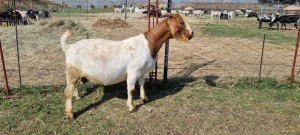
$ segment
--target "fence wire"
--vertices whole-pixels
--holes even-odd
[[[253,27],[258,28],[257,18],[250,17],[246,17],[246,9],[255,12],[259,14],[266,14],[277,12],[281,15],[285,14],[283,8],[290,5],[282,5],[270,8],[263,4],[235,2],[230,3],[210,2],[181,2],[176,3],[172,2],[173,11],[183,10],[187,7],[193,7],[193,10],[204,10],[209,12],[204,14],[204,18],[199,18],[195,17],[191,14],[181,14],[192,26],[195,31],[195,35],[193,39],[187,43],[178,42],[174,39],[170,40],[168,78],[192,77],[202,79],[210,79],[223,82],[230,82],[243,77],[258,77],[259,73],[263,39],[263,32],[254,39],[218,34],[218,36],[206,34],[203,30],[205,27],[225,24],[230,26],[241,25],[245,27]],[[87,38],[102,38],[114,40],[120,40],[140,34],[147,30],[147,18],[145,14],[127,11],[126,22],[124,13],[114,12],[114,8],[121,6],[122,3],[104,3],[104,1],[90,1],[89,5],[100,5],[96,6],[78,7],[85,2],[71,4],[64,0],[65,4],[60,1],[53,1],[57,3],[52,7],[46,4],[32,4],[32,8],[38,10],[46,10],[50,11],[52,18],[50,19],[39,20],[30,25],[18,25],[18,35],[19,39],[22,85],[65,85],[65,57],[59,42],[60,35],[64,32],[67,26],[74,26],[77,33],[71,38],[69,42],[73,42]],[[271,31],[280,32],[290,37],[288,43],[283,45],[276,39],[268,39],[272,35],[267,32],[263,61],[262,72],[262,77],[272,77],[280,80],[284,80],[289,78],[293,61],[294,49],[296,41],[297,32],[292,30],[293,24],[287,24],[287,30]],[[15,27],[3,25],[0,25],[0,38],[2,43],[9,82],[11,86],[19,86],[15,31]],[[217,10],[221,12],[227,12],[239,10],[241,13],[233,19],[211,19],[211,10]],[[163,79],[164,55],[164,45],[158,55],[158,79]],[[128,5],[132,3],[134,7],[148,4],[143,1],[128,1]],[[0,68],[0,87],[4,86],[3,72]],[[299,78],[299,65],[297,62],[296,67],[296,78]],[[268,28],[268,23],[263,23],[262,31]],[[4,2],[8,8],[11,6],[9,2]],[[17,6],[24,10],[21,2]]]

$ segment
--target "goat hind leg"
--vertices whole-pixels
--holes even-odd
[[[68,69],[67,67],[66,73],[66,77],[67,85],[64,92],[65,100],[65,112],[66,118],[70,119],[71,120],[75,119],[73,118],[72,107],[72,96],[75,88],[76,90],[77,88],[76,89],[78,82],[80,78],[78,75],[79,74],[74,74],[74,72],[75,70],[70,67]],[[77,93],[78,95],[78,92]]]
[[[140,97],[143,101],[145,103],[149,101],[149,98],[146,96],[144,88],[145,79],[144,76],[142,76],[138,78],[139,83],[140,87]]]
[[[70,119],[71,120],[75,119],[73,118],[72,107],[72,95],[74,90],[76,86],[76,83],[70,83],[70,84],[68,83],[66,87],[64,92],[65,100],[65,107],[66,105],[65,112],[66,118]]]
[[[79,80],[76,84],[76,86],[74,90],[73,95],[77,101],[78,99],[79,101],[80,97],[78,91]]]

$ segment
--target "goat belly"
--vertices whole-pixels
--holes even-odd
[[[116,62],[108,63],[100,63],[94,62],[90,61],[92,62],[83,62],[82,65],[77,65],[80,67],[78,67],[81,72],[81,77],[85,77],[86,78],[92,82],[96,84],[103,85],[110,85],[118,83],[126,80],[127,76],[126,66],[125,65],[123,66],[119,64],[113,64]]]

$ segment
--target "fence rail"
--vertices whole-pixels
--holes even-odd
[[[191,15],[186,16],[182,15],[192,26],[195,31],[195,37],[187,43],[182,43],[174,40],[170,40],[168,75],[169,78],[185,77],[193,77],[202,79],[207,78],[212,78],[222,82],[230,81],[245,77],[257,77],[261,74],[262,77],[273,77],[280,80],[285,80],[289,78],[293,62],[294,46],[296,42],[297,32],[291,30],[293,25],[288,25],[288,30],[271,30],[267,31],[264,26],[261,30],[267,32],[263,60],[260,74],[261,51],[263,43],[263,32],[257,34],[262,34],[254,39],[249,39],[236,36],[212,36],[203,32],[204,28],[211,26],[228,25],[228,27],[237,26],[259,28],[255,18],[248,18],[243,15],[239,15],[235,19],[229,20],[221,20],[211,19],[210,13],[204,15],[204,19],[195,18]],[[74,37],[70,39],[70,43],[86,38],[88,32],[89,38],[103,38],[113,40],[120,40],[134,36],[147,31],[147,18],[145,14],[139,13],[127,13],[125,22],[125,14],[112,12],[105,9],[98,9],[91,12],[76,12],[76,10],[86,11],[81,9],[70,8],[69,12],[51,12],[52,18],[38,21],[30,25],[19,25],[17,30],[19,46],[21,75],[23,85],[65,85],[65,63],[64,54],[61,49],[59,41],[60,36],[68,26],[72,26],[75,31]],[[16,41],[16,32],[14,27],[0,26],[0,35],[2,42],[4,56],[6,59],[7,75],[10,85],[14,87],[19,85]],[[273,31],[290,37],[287,45],[277,45],[277,39],[269,39],[272,35],[269,31]],[[163,79],[164,61],[164,45],[158,55],[158,79]],[[296,62],[295,79],[299,79],[299,64]],[[0,75],[0,88],[4,81],[2,75]],[[191,3],[178,3],[187,6]],[[200,3],[198,8],[204,6]],[[159,18],[160,21],[165,18]]]

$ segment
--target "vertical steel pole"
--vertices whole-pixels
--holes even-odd
[[[165,44],[165,51],[164,66],[164,73],[163,80],[166,81],[168,80],[168,76],[167,78],[168,74],[168,65],[169,51],[169,40],[167,40]],[[168,4],[167,11],[169,13],[171,12],[172,0],[168,0]]]
[[[4,76],[5,83],[7,91],[7,95],[11,95],[8,82],[6,71],[5,63],[3,53],[1,42],[1,39],[0,42],[0,53],[2,64],[2,65]]]
[[[18,68],[19,76],[19,85],[22,86],[21,74],[20,63],[19,49],[18,38],[18,31],[16,21],[16,14],[15,17],[15,25],[16,39],[17,53]],[[16,10],[16,7],[15,0],[14,1],[14,10]]]
[[[158,24],[158,20],[159,6],[159,0],[156,0],[156,8],[157,6],[156,11],[156,24]]]
[[[148,30],[150,30],[150,0],[148,0],[148,7],[147,5],[148,9],[147,17],[148,23]],[[151,79],[153,79],[152,76],[152,72],[149,73],[149,79],[151,84],[153,80]]]
[[[148,21],[148,31],[150,28],[150,0],[148,0],[148,7],[147,5],[148,9],[148,17],[147,15]]]
[[[299,45],[300,32],[299,25],[298,27],[298,31],[296,43],[295,48],[294,58],[292,68],[290,80],[291,85],[290,83],[291,87],[294,80],[294,75],[295,67],[297,56],[298,49]]]
[[[265,35],[264,33],[263,43],[261,57],[260,65],[259,76],[259,82],[261,78],[261,73],[263,60],[264,51],[265,39]]]
[[[125,10],[124,8],[125,16],[125,20],[126,22],[127,14],[127,0],[125,2]]]
[[[89,11],[88,12],[89,7],[88,4],[88,0],[87,1],[87,22],[88,24],[89,15],[88,17]],[[87,32],[87,39],[89,39],[89,32]]]

